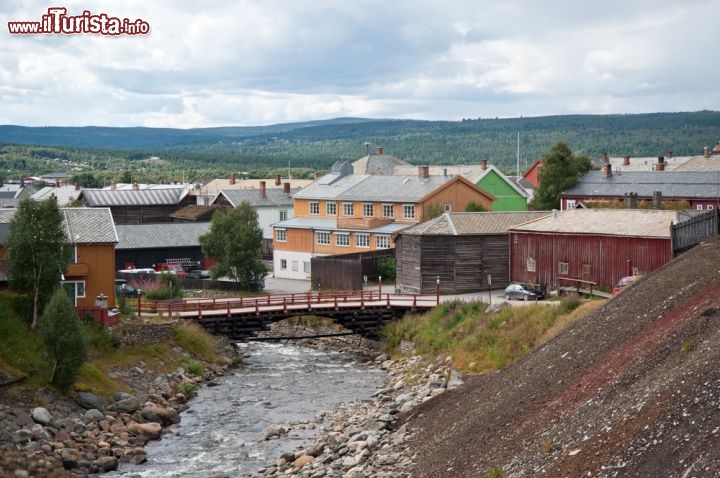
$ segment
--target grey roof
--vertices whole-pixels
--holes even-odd
[[[376,155],[368,155],[361,158],[352,163],[354,174],[383,175],[393,175],[396,167],[401,166],[411,166],[410,163],[390,155]]]
[[[340,178],[332,184],[328,185],[319,184],[319,180],[296,194],[294,198],[309,199],[322,199],[356,201],[416,202],[439,187],[454,179],[448,176],[431,176],[424,178],[417,176],[390,176],[368,175],[351,175]]]
[[[104,243],[118,243],[118,238],[113,221],[111,211],[107,208],[59,208],[64,218],[63,223],[67,237],[72,243],[81,244]],[[2,209],[0,212],[0,223],[9,224],[14,216],[16,209]]]
[[[674,171],[643,172],[633,171],[619,173],[613,173],[610,177],[605,178],[602,171],[589,171],[574,185],[563,192],[561,196],[602,197],[621,197],[630,192],[636,193],[641,197],[652,197],[655,191],[660,191],[664,198],[720,198],[720,172],[711,175],[706,172]]]
[[[392,222],[375,228],[369,229],[345,228],[337,227],[335,219],[323,219],[303,217],[295,217],[285,221],[279,222],[272,225],[274,229],[292,228],[295,229],[308,229],[326,231],[349,231],[359,233],[365,232],[369,233],[392,234],[413,225],[412,223]]]
[[[67,186],[55,187],[50,186],[44,187],[32,195],[32,199],[40,201],[52,196],[55,196],[59,205],[64,206],[68,205],[74,201],[79,197],[81,191],[73,186]]]
[[[582,234],[594,234],[620,236],[641,237],[670,238],[670,225],[678,222],[678,212],[674,211],[645,209],[571,209],[557,212],[548,216],[520,225],[510,228],[514,231],[549,233]]]
[[[131,190],[109,189],[82,189],[82,195],[91,207],[108,206],[138,206],[161,205],[177,205],[188,195],[188,189],[184,187],[175,187],[173,188],[147,189]]]
[[[265,197],[261,196],[259,189],[239,189],[221,190],[218,196],[222,195],[230,202],[233,207],[237,207],[241,202],[246,201],[250,203],[253,207],[266,207],[293,206],[293,201],[292,196],[296,193],[300,191],[300,188],[290,189],[290,195],[284,193],[284,189],[265,189]]]
[[[210,231],[211,223],[165,223],[163,224],[121,225],[116,226],[119,240],[115,250],[183,247],[190,247],[199,246],[199,237]]]
[[[537,211],[531,212],[526,211],[522,212],[459,212],[447,213],[404,230],[400,234],[407,235],[474,235],[507,234],[509,229],[515,226],[550,215],[550,212]]]

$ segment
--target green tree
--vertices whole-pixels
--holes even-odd
[[[50,376],[50,382],[61,390],[66,392],[73,384],[80,368],[87,358],[87,344],[85,339],[84,332],[71,301],[63,288],[57,288],[43,312],[39,320],[38,332],[46,346],[51,365]]]
[[[26,294],[32,299],[33,309],[31,328],[36,329],[39,314],[60,282],[62,275],[70,261],[72,249],[63,225],[63,215],[53,197],[40,202],[25,198],[20,202],[11,222],[10,229],[6,242],[7,250],[7,262],[11,288],[19,293]]]
[[[470,201],[466,206],[464,210],[466,212],[485,212],[486,208],[482,205],[474,201]]]
[[[548,210],[560,208],[560,194],[575,183],[580,176],[591,168],[590,160],[586,155],[574,156],[567,144],[563,142],[556,142],[551,149],[542,155],[542,166],[539,171],[538,176],[539,186],[535,191],[533,200],[530,205],[533,210]]]
[[[262,283],[267,270],[260,260],[260,250],[262,239],[262,231],[259,225],[256,211],[249,202],[244,201],[235,208],[215,214],[212,219],[210,231],[198,239],[204,254],[215,259],[216,263],[212,270],[212,277],[216,279],[222,276],[226,276],[239,283],[245,289],[250,289],[258,284]]]

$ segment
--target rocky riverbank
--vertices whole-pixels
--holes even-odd
[[[294,427],[314,428],[318,431],[316,438],[311,444],[293,453],[286,453],[254,476],[261,477],[295,476],[317,478],[368,478],[395,478],[411,476],[409,470],[413,462],[412,452],[407,448],[408,431],[399,421],[401,414],[408,414],[418,405],[447,390],[457,387],[461,382],[460,377],[451,369],[449,359],[439,364],[429,364],[412,354],[412,344],[403,344],[408,357],[398,360],[391,360],[384,354],[379,355],[375,344],[366,341],[362,351],[366,355],[374,355],[373,364],[388,372],[387,386],[368,399],[345,404],[331,411],[318,413],[313,423],[294,423],[273,425],[267,430],[264,439],[273,439],[289,431]],[[346,344],[336,338],[321,344],[316,343],[307,345],[324,348],[343,349]],[[350,335],[348,340],[358,340]]]
[[[171,373],[159,375],[143,363],[112,370],[113,377],[126,383],[134,393],[113,393],[112,400],[106,400],[91,393],[78,393],[70,397],[61,395],[49,388],[35,389],[23,386],[14,386],[0,391],[0,477],[16,477],[79,476],[115,470],[121,462],[142,463],[146,458],[144,447],[150,440],[159,439],[164,428],[180,421],[180,412],[187,408],[188,398],[185,393],[199,386],[215,384],[238,359],[237,352],[231,344],[221,341],[218,346],[224,358],[220,364],[204,363],[204,372],[200,377],[180,368]],[[168,332],[167,324],[142,327],[139,333],[125,338],[133,345],[156,341]],[[171,353],[184,354],[184,350],[174,349]]]

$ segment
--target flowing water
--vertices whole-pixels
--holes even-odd
[[[367,398],[383,385],[386,374],[380,370],[362,364],[345,354],[321,351],[289,345],[252,343],[241,345],[249,356],[245,358],[243,366],[224,377],[219,386],[202,388],[190,404],[190,409],[182,413],[182,422],[164,431],[162,440],[151,443],[146,447],[148,462],[138,466],[123,464],[118,471],[103,476],[108,477],[192,477],[223,476],[242,477],[252,475],[287,451],[295,451],[312,440],[316,432],[295,427],[283,438],[259,442],[269,425],[274,424],[285,426],[292,422],[313,421],[316,412],[329,410],[340,403]]]

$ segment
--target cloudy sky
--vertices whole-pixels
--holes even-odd
[[[720,88],[717,83],[718,21],[720,17],[720,0],[607,0],[600,2],[569,0],[248,0],[184,1],[180,0],[76,1],[1,0],[0,5],[0,124],[189,127],[268,124],[349,116],[379,118],[448,119],[533,116],[580,113],[599,114],[720,109]],[[54,34],[10,35],[8,22],[41,21],[50,7],[65,7],[71,17],[84,14],[143,20],[151,28],[147,35]]]

